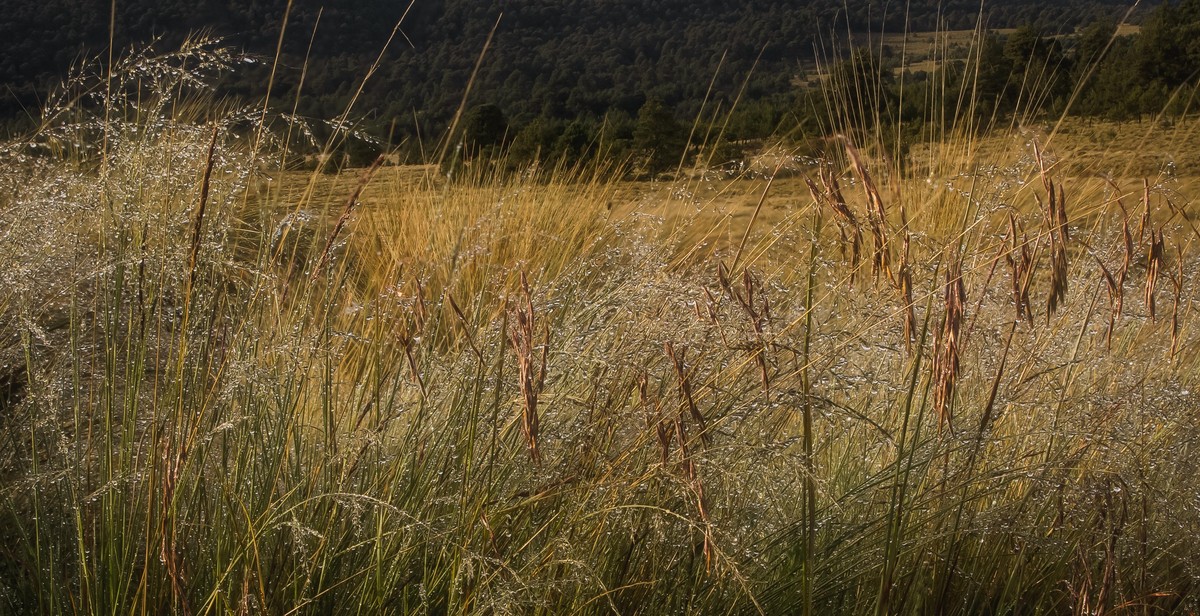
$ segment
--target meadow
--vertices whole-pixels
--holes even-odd
[[[979,133],[956,130],[915,145],[905,170],[863,140],[829,133],[817,158],[779,146],[769,163],[732,172],[686,167],[671,180],[628,182],[621,164],[535,166],[510,175],[477,163],[448,179],[437,166],[349,168],[335,175],[278,170],[294,134],[271,126],[260,108],[224,108],[180,96],[194,75],[146,63],[136,76],[52,105],[41,128],[0,148],[0,613],[728,614],[835,613],[1192,613],[1200,609],[1199,333],[1196,328],[1196,122],[1190,121],[1082,125],[1041,119]]]

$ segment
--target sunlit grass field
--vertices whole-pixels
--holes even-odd
[[[477,165],[449,179],[434,166],[348,169],[337,175],[276,170],[289,141],[253,111],[179,104],[177,73],[163,72],[157,85],[69,107],[0,152],[0,613],[539,614],[1190,613],[1200,609],[1199,333],[1196,328],[1195,122],[1057,128],[1053,120],[916,144],[907,170],[852,137],[825,135],[822,155],[734,174],[685,169],[674,180],[628,182],[620,165],[549,166],[503,175]]]

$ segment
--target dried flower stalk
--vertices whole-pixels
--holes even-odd
[[[520,278],[523,295],[523,305],[518,306],[514,312],[514,325],[510,331],[510,340],[518,361],[519,377],[519,385],[524,401],[522,417],[522,431],[526,439],[531,459],[536,463],[540,463],[542,458],[539,446],[539,427],[538,400],[545,383],[547,356],[550,340],[550,329],[546,326],[540,357],[535,357],[534,337],[535,333],[535,320],[533,303],[526,275],[523,271]]]

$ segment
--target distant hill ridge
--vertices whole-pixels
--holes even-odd
[[[499,18],[495,40],[474,88],[474,99],[495,103],[511,117],[596,117],[614,109],[632,114],[649,98],[660,99],[685,114],[698,106],[724,54],[724,67],[714,83],[718,97],[732,97],[758,57],[751,95],[786,91],[795,68],[833,31],[877,29],[915,31],[974,27],[980,8],[976,0],[918,1],[883,14],[882,4],[860,3],[847,16],[842,0],[795,1],[749,0],[502,0],[496,3],[473,0],[416,1],[408,14],[379,74],[374,78],[358,108],[383,126],[394,120],[436,131],[455,110],[487,35]],[[393,0],[297,0],[288,21],[284,61],[275,92],[282,99],[293,95],[310,38],[313,46],[300,110],[316,117],[331,117],[343,108],[350,92],[406,10],[406,3]],[[0,0],[0,116],[12,118],[37,107],[45,92],[80,56],[103,53],[109,42],[110,2],[67,0]],[[190,31],[207,31],[246,51],[263,56],[273,55],[287,1],[135,0],[116,2],[115,39],[120,49],[160,37],[163,48],[176,44]],[[1046,30],[1068,30],[1097,18],[1124,15],[1127,4],[1114,0],[1026,0],[984,3],[985,23],[994,29],[1032,22]],[[264,91],[267,66],[247,68],[227,80],[226,93],[253,98]]]

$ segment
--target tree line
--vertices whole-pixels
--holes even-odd
[[[899,51],[886,45],[856,47],[809,80],[783,91],[758,90],[730,110],[717,106],[691,117],[676,113],[661,98],[648,98],[633,115],[617,107],[598,119],[560,118],[545,113],[527,120],[507,115],[499,106],[489,103],[472,107],[460,129],[464,157],[494,157],[503,151],[508,165],[518,167],[532,160],[577,160],[591,156],[632,158],[645,173],[664,172],[681,162],[690,136],[693,147],[719,133],[723,146],[690,150],[711,164],[737,160],[745,153],[738,145],[752,147],[764,138],[798,138],[833,131],[857,130],[900,141],[911,140],[934,124],[980,131],[1017,119],[1024,121],[1069,115],[1121,122],[1161,116],[1173,118],[1195,111],[1197,86],[1200,81],[1200,0],[1163,3],[1146,16],[1140,28],[1119,33],[1116,19],[1099,18],[1064,36],[1028,23],[1008,32],[981,31],[971,43],[958,45],[958,57],[942,58],[933,69],[915,70],[905,64]],[[889,143],[895,153],[903,155],[903,143]]]
[[[950,82],[973,92],[971,112],[983,119],[1015,114],[1068,112],[1122,119],[1160,110],[1184,111],[1186,97],[1173,96],[1181,86],[1195,81],[1197,0],[1150,4],[1130,16],[1123,0],[1015,0],[979,6],[976,0],[914,0],[902,5],[819,0],[801,5],[785,0],[505,0],[495,3],[455,0],[398,3],[391,0],[295,0],[289,13],[286,0],[130,0],[116,3],[0,0],[0,84],[0,115],[13,127],[29,124],[50,85],[83,57],[105,57],[111,34],[118,53],[151,39],[168,48],[193,31],[209,32],[261,59],[227,75],[218,86],[221,98],[250,101],[262,96],[273,70],[272,98],[277,106],[313,118],[336,118],[356,93],[367,67],[379,59],[378,69],[358,95],[352,115],[379,143],[348,143],[347,152],[361,160],[378,148],[398,148],[411,159],[429,158],[436,140],[447,131],[469,88],[455,144],[465,158],[503,149],[512,161],[603,155],[640,157],[649,170],[678,163],[685,142],[719,134],[729,144],[805,130],[839,112],[857,122],[923,123],[935,93],[929,81]],[[981,27],[986,31],[1022,26],[1008,35],[988,34],[960,58],[946,58],[932,71],[907,68],[884,46],[838,53],[838,36],[847,32],[941,31]],[[861,84],[871,100],[832,100],[822,89],[835,84]],[[1115,37],[1115,23],[1126,16],[1142,23],[1141,32]],[[272,62],[287,13],[279,65]],[[714,158],[737,157],[734,145]],[[817,58],[833,59],[818,71]]]

